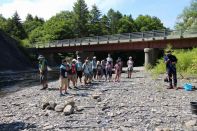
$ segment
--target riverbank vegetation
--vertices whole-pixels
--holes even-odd
[[[194,49],[189,49],[185,50],[181,49],[182,50],[175,50],[171,53],[176,56],[178,60],[176,67],[177,67],[177,73],[184,75],[192,75],[196,76],[197,72],[197,48],[192,48]],[[153,74],[157,75],[160,74],[165,73],[166,69],[165,62],[164,64],[164,59],[162,58],[160,59],[159,59],[157,64],[152,70]]]

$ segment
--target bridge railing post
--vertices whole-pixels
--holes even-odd
[[[109,44],[109,35],[107,35],[107,44]]]
[[[183,29],[180,29],[180,38],[183,38]]]
[[[82,39],[80,37],[80,45],[82,45]]]
[[[152,33],[152,39],[155,40],[155,35],[156,37],[155,33],[155,30],[153,30]]]
[[[132,35],[133,34],[129,33],[129,42],[133,41],[132,40]]]
[[[164,29],[164,34],[163,32],[164,38],[165,40],[167,37],[167,31],[168,30]]]
[[[120,43],[120,35],[118,33],[118,37],[117,35],[118,39],[118,41],[116,42]]]
[[[68,45],[70,46],[70,38],[68,41]]]
[[[144,32],[142,32],[142,41],[144,41]]]
[[[97,44],[99,44],[99,36],[97,36]]]
[[[90,36],[88,39],[88,43],[90,46]]]

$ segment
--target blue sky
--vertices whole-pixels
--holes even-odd
[[[190,5],[191,0],[85,0],[88,5],[89,9],[91,9],[92,4],[96,4],[99,8],[103,14],[108,12],[107,11],[111,8],[115,10],[119,10],[121,13],[126,14],[130,14],[135,18],[140,14],[144,15],[149,14],[147,15],[155,16],[161,19],[161,20],[167,28],[168,27],[173,28],[175,24],[177,16],[182,13],[182,12],[185,7]],[[78,0],[0,0],[0,14],[4,14],[2,15],[7,18],[12,16],[16,10],[20,16],[22,20],[24,20],[27,14],[28,13],[29,13],[35,16],[36,15],[45,19],[49,19],[50,17],[63,10],[72,10],[73,4],[73,3],[77,1]]]

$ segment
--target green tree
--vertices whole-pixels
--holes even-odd
[[[92,9],[90,12],[90,23],[89,30],[90,34],[95,36],[96,35],[101,35],[102,34],[101,30],[102,31],[100,27],[101,26],[101,22],[100,24],[101,20],[100,16],[101,18],[101,13],[97,6],[95,4],[94,6],[93,4]]]
[[[33,16],[30,14],[28,14],[26,18],[26,19],[23,24],[24,26],[24,28],[28,35],[29,35],[29,33],[38,27],[43,25],[44,24],[44,20],[42,18],[38,18],[36,15],[34,19]]]
[[[87,5],[85,2],[85,0],[77,0],[76,4],[75,2],[74,5],[73,9],[74,13],[74,17],[75,31],[77,35],[77,36],[81,37],[89,35],[88,34],[88,27],[89,13]]]
[[[111,34],[114,34],[118,33],[118,23],[121,18],[122,18],[122,14],[118,11],[115,12],[113,9],[110,9],[107,14],[110,24],[110,28]]]
[[[34,30],[30,33],[30,38],[29,38],[31,43],[42,42],[46,42],[56,40],[60,40],[69,38],[73,38],[74,37],[74,33],[73,28],[74,27],[72,18],[73,14],[72,12],[64,11],[62,12],[61,12],[52,17],[47,21],[45,23],[43,26],[40,26]]]
[[[147,31],[156,30],[160,30],[165,28],[163,25],[163,24],[160,19],[156,17],[152,17],[148,15],[142,16],[144,15],[140,15],[136,18],[135,23],[137,26],[137,30],[140,31]]]
[[[182,14],[178,16],[176,25],[175,26],[176,29],[181,29],[185,30],[189,29],[187,30],[192,29],[197,29],[197,0],[192,0],[190,5],[189,7],[185,7],[185,8],[182,13]]]
[[[118,25],[118,33],[129,33],[137,31],[134,21],[132,17],[133,16],[126,16],[126,15],[120,19]]]
[[[11,36],[20,40],[24,39],[28,36],[27,35],[25,31],[21,22],[21,20],[17,12],[15,12],[12,18],[9,18],[7,22],[6,28],[6,32],[11,35]]]
[[[4,18],[0,13],[0,30],[1,28],[4,32],[6,30],[6,26],[7,22],[6,18]]]
[[[105,15],[103,15],[101,19],[101,31],[102,35],[109,35],[110,33],[110,25],[108,17]]]

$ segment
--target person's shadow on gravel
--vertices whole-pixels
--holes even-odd
[[[19,131],[27,129],[35,129],[37,126],[34,124],[27,123],[21,122],[13,122],[11,123],[0,123],[0,130],[3,131]]]

